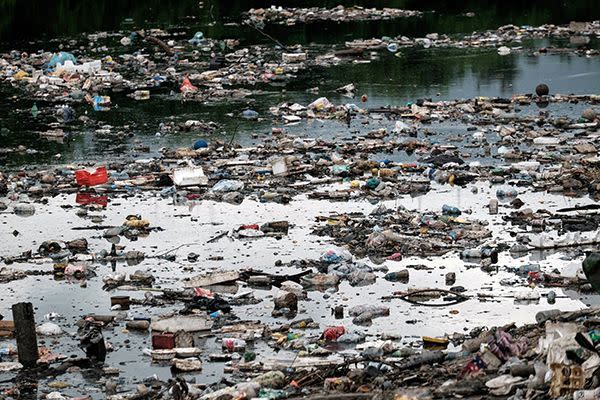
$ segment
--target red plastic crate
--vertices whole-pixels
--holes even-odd
[[[79,170],[75,171],[75,175],[76,181],[79,186],[93,186],[106,183],[108,180],[108,174],[106,168],[103,166],[97,168],[94,172],[90,173],[89,171],[85,170]]]

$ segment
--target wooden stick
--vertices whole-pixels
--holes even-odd
[[[15,333],[17,344],[19,362],[26,367],[35,367],[38,359],[38,353],[37,340],[35,328],[35,321],[32,303],[22,303],[13,304],[12,309],[13,317],[15,325]]]
[[[136,31],[137,34],[141,37],[148,42],[155,44],[162,48],[168,55],[172,55],[174,54],[174,50],[163,41],[153,36],[145,35],[146,34],[142,31]]]

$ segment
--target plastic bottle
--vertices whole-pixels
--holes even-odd
[[[373,318],[379,316],[386,316],[390,314],[390,310],[389,307],[376,305],[360,305],[354,307],[350,309],[349,314],[352,316],[361,316],[367,314]]]
[[[420,354],[410,356],[402,360],[397,364],[399,369],[404,370],[411,369],[426,364],[431,364],[442,361],[446,356],[442,351],[436,351],[424,351]]]
[[[399,281],[406,281],[406,283],[409,279],[409,271],[407,270],[400,270],[402,271],[391,272],[387,273],[384,277],[386,280],[394,282]]]
[[[478,249],[464,249],[461,254],[461,258],[466,259],[477,259],[482,258],[482,251]]]
[[[446,360],[452,360],[456,359],[469,357],[471,354],[471,352],[467,351],[461,351],[457,352],[450,352],[446,354]]]
[[[505,190],[501,189],[499,189],[497,190],[496,195],[499,199],[506,198],[512,198],[517,197],[518,193],[516,189],[511,189],[513,188]]]
[[[490,258],[493,264],[498,262],[498,252],[496,249],[489,247],[483,247],[481,250],[483,259],[484,258]]]

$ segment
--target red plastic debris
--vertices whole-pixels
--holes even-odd
[[[335,341],[346,332],[344,326],[332,326],[325,328],[325,329],[323,333],[323,338],[328,341]]]
[[[240,228],[240,230],[252,229],[257,230],[259,229],[259,225],[257,224],[250,224],[248,225],[242,225]]]
[[[194,288],[194,290],[195,296],[199,297],[214,298],[214,293],[211,291],[207,289],[201,288]]]
[[[180,88],[180,91],[183,93],[190,93],[197,92],[198,90],[198,88],[191,83],[189,79],[190,78],[185,77],[183,80],[183,82]]]
[[[75,175],[76,181],[79,186],[93,186],[103,184],[108,182],[108,174],[106,168],[103,166],[97,168],[94,172],[90,172],[84,169],[75,171]]]

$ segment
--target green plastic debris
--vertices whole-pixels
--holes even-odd
[[[253,352],[252,352],[249,351],[244,353],[244,361],[249,362],[254,361],[256,358],[256,354]]]
[[[587,279],[595,290],[600,294],[600,253],[590,253],[583,262],[582,266]]]
[[[590,338],[595,347],[600,341],[600,331],[598,330],[592,330],[588,332]]]
[[[380,180],[376,178],[371,178],[369,179],[368,179],[365,185],[365,187],[372,190],[378,187],[380,183]]]
[[[289,396],[288,395],[284,390],[282,390],[261,388],[258,395],[260,399],[267,399],[271,400],[284,398]]]
[[[35,118],[36,118],[39,112],[38,108],[36,104],[37,103],[34,103],[31,109],[31,113],[34,119]]]

